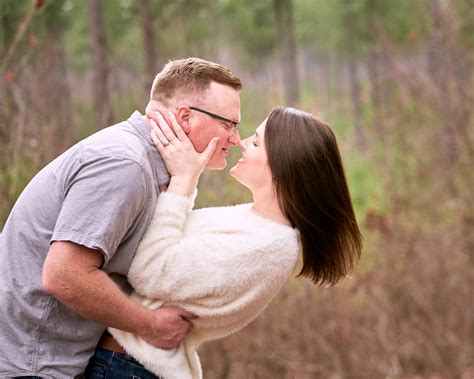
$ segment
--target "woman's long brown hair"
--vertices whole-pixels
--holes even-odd
[[[333,285],[343,278],[351,271],[360,257],[362,246],[362,237],[356,221],[341,158],[335,136],[328,125],[312,115],[292,108],[280,107],[273,110],[267,120],[265,131],[265,142],[268,158],[268,163],[272,173],[278,199],[281,209],[295,228],[300,232],[303,254],[303,266],[299,275],[310,278],[315,284],[324,284]]]

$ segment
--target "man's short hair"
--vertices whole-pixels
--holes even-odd
[[[209,86],[212,81],[229,86],[238,91],[242,89],[242,84],[239,78],[227,68],[219,64],[198,58],[185,58],[187,59],[176,60],[168,62],[160,73],[154,79],[150,95],[150,99],[159,101],[166,104],[172,99],[182,94],[187,94],[205,91]]]

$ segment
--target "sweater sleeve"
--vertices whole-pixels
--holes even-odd
[[[183,231],[188,212],[192,209],[192,199],[187,197],[167,192],[162,192],[159,197],[154,215],[148,229],[140,243],[137,250],[128,272],[128,279],[135,291],[142,295],[150,297],[158,297],[154,288],[163,287],[159,282],[163,283],[166,278],[166,273],[170,274],[170,265],[171,261],[176,261],[176,253],[183,251],[183,244],[180,242],[183,236]]]
[[[192,201],[188,198],[163,192],[159,198],[156,210],[150,227],[140,244],[129,271],[128,278],[137,293],[148,298],[165,299],[172,301],[181,301],[201,299],[220,301],[232,301],[232,298],[240,296],[250,288],[255,287],[255,282],[268,275],[278,276],[284,265],[277,258],[274,263],[269,257],[269,241],[260,243],[250,240],[248,246],[237,245],[238,234],[228,233],[224,235],[212,234],[184,235],[183,231],[186,220],[186,216]],[[272,241],[272,249],[281,250]]]

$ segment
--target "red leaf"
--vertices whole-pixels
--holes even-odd
[[[5,82],[9,83],[13,83],[15,81],[15,77],[14,73],[10,71],[6,71],[4,75],[4,78]]]
[[[40,9],[46,2],[46,0],[36,0],[35,8],[38,9]]]

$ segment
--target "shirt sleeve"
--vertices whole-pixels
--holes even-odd
[[[104,256],[104,265],[108,263],[120,244],[132,231],[145,207],[147,196],[147,177],[142,167],[137,162],[127,159],[111,157],[97,157],[80,164],[77,170],[69,176],[69,180],[65,183],[63,204],[52,236],[51,241],[70,241],[102,252]]]

